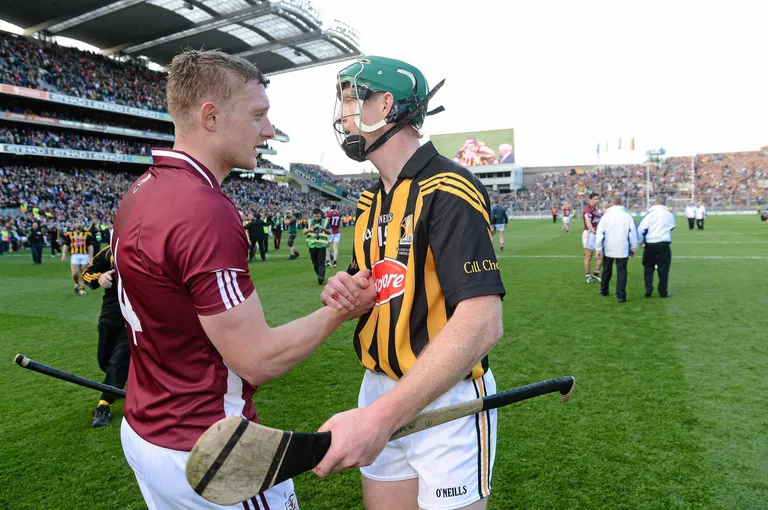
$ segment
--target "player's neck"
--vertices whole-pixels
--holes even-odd
[[[177,136],[173,148],[175,150],[184,152],[203,164],[213,175],[220,185],[229,174],[233,168],[225,166],[212,150],[205,149],[206,145],[197,140],[192,136]]]
[[[408,133],[404,130],[396,134],[378,149],[374,151],[369,155],[369,159],[374,165],[380,174],[384,189],[387,193],[391,190],[404,166],[420,146],[418,138]]]

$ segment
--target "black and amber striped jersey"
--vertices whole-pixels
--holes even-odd
[[[108,245],[96,254],[87,268],[83,273],[83,280],[90,288],[95,290],[100,287],[99,278],[102,274],[114,269],[114,262],[111,247]],[[109,288],[104,290],[104,294],[101,313],[99,320],[101,322],[116,325],[123,325],[124,323],[117,295],[116,274],[113,274],[113,285]]]
[[[76,255],[88,254],[88,247],[94,244],[94,239],[90,232],[81,230],[82,231],[74,231],[66,232],[62,237],[62,244],[67,245],[69,248],[71,254]]]
[[[405,165],[392,189],[386,194],[381,183],[363,192],[358,202],[352,260],[349,271],[352,275],[361,269],[371,269],[376,287],[376,303],[371,311],[360,318],[355,332],[354,345],[361,364],[367,369],[399,379],[412,367],[419,354],[447,323],[459,302],[475,296],[505,294],[491,238],[489,199],[483,186],[471,172],[438,154],[431,142],[419,148]],[[467,376],[472,379],[479,377],[489,369],[487,356]]]

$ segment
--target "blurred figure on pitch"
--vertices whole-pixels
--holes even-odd
[[[696,214],[697,208],[696,204],[692,203],[686,205],[685,214],[688,222],[689,230],[693,230],[695,225]]]
[[[551,213],[553,221],[553,224],[555,224],[557,220],[558,212],[556,207],[554,205],[551,209]]]
[[[329,234],[332,232],[328,225],[328,219],[322,217],[322,212],[318,207],[312,210],[312,216],[308,221],[307,228],[303,229],[306,236],[306,242],[309,249],[311,259],[317,278],[318,284],[323,284],[325,280],[325,263],[326,253],[329,242]]]
[[[279,250],[281,242],[283,226],[283,218],[280,212],[277,211],[272,221],[273,246],[275,250]]]
[[[61,251],[59,243],[59,230],[57,226],[52,222],[47,226],[47,233],[50,245],[51,253],[51,257],[55,257]]]
[[[621,303],[626,302],[627,266],[628,258],[633,257],[637,249],[638,240],[636,226],[633,218],[621,204],[621,197],[617,194],[612,197],[612,206],[606,210],[597,227],[595,244],[598,260],[603,262],[603,266],[600,295],[605,296],[610,294],[608,289],[612,275],[614,260],[617,267],[617,276],[616,291],[617,301]]]
[[[592,283],[593,280],[601,281],[600,271],[602,263],[600,258],[596,261],[594,272],[591,274],[591,262],[595,248],[596,234],[596,230],[600,220],[600,214],[596,207],[599,201],[600,195],[594,192],[589,195],[588,203],[583,212],[584,230],[582,236],[582,242],[585,256],[584,261],[585,277],[586,283]]]
[[[70,265],[72,278],[75,283],[74,290],[75,295],[86,295],[82,274],[93,259],[93,247],[94,241],[90,231],[84,230],[82,221],[76,221],[72,230],[65,233],[62,240],[62,253],[61,262],[65,262],[67,254],[71,253]]]
[[[493,228],[493,232],[499,234],[499,241],[500,251],[504,251],[504,234],[505,228],[508,223],[508,218],[506,209],[499,204],[498,199],[494,201],[491,213],[491,217]]]
[[[671,232],[675,227],[675,216],[666,206],[666,195],[658,195],[656,203],[643,218],[638,227],[639,240],[645,245],[643,258],[645,289],[645,297],[651,297],[653,290],[653,280],[654,270],[657,269],[659,278],[658,291],[662,298],[669,298],[668,285],[669,272],[671,261]]]
[[[295,246],[295,240],[297,236],[298,230],[296,214],[293,212],[288,212],[286,216],[285,223],[285,229],[288,235],[287,244],[290,250],[289,260],[293,260],[299,257],[300,253],[296,251]]]
[[[696,208],[696,225],[698,230],[704,230],[704,221],[707,215],[707,211],[704,203],[700,202]]]
[[[328,222],[331,229],[331,233],[329,239],[329,248],[326,252],[326,265],[336,268],[338,260],[338,248],[340,240],[341,215],[337,210],[336,204],[332,204],[326,216]]]
[[[248,262],[252,262],[255,255],[256,246],[258,246],[260,257],[262,261],[266,261],[266,249],[267,239],[265,235],[265,223],[262,219],[261,214],[257,213],[255,218],[247,224],[245,228],[250,245]]]
[[[570,205],[571,204],[565,203],[562,208],[563,215],[561,231],[565,232],[567,235],[570,231],[571,215],[572,213]]]
[[[30,245],[32,254],[33,262],[34,265],[42,264],[42,257],[44,237],[37,222],[35,220],[27,236],[28,241]]]
[[[100,287],[104,289],[104,295],[98,325],[98,342],[97,357],[100,369],[106,374],[103,383],[119,388],[124,388],[128,377],[130,358],[130,352],[125,325],[118,300],[114,262],[110,245],[107,245],[104,249],[100,250],[83,274],[83,280],[93,291]],[[111,418],[111,406],[117,397],[109,393],[102,393],[97,406],[93,411],[92,427],[101,427],[109,425]]]

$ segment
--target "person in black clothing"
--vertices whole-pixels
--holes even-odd
[[[249,257],[249,262],[252,262],[254,258],[256,246],[258,245],[260,256],[263,262],[266,258],[266,249],[267,239],[265,233],[265,223],[261,218],[261,214],[257,214],[255,219],[247,224],[245,228],[247,232],[250,244]]]
[[[47,235],[49,240],[51,252],[51,256],[54,257],[60,252],[60,248],[58,240],[59,236],[59,232],[57,227],[53,224],[50,224],[47,229]]]
[[[125,325],[121,312],[115,282],[115,270],[111,247],[108,245],[98,253],[83,274],[83,280],[91,288],[95,290],[101,287],[105,289],[98,326],[98,344],[97,357],[100,368],[106,373],[103,383],[123,389],[127,380],[130,361],[130,352]],[[102,427],[108,425],[111,419],[110,407],[117,397],[108,393],[103,393],[93,413],[92,427]]]
[[[93,219],[89,230],[93,239],[93,252],[98,253],[101,248],[101,232],[95,219]]]
[[[34,264],[42,264],[42,256],[44,237],[37,222],[33,222],[32,227],[27,236],[27,238],[31,248],[33,261]]]

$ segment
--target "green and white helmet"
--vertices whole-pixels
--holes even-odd
[[[350,158],[360,161],[365,160],[365,156],[408,124],[417,130],[421,129],[426,116],[443,110],[442,106],[431,112],[427,112],[428,101],[442,85],[443,80],[431,92],[423,73],[414,66],[398,60],[376,56],[363,56],[337,74],[337,99],[334,114],[334,125],[337,137],[342,147]],[[358,135],[346,136],[342,124],[342,92],[346,86],[350,87],[353,98],[357,100],[357,105],[354,115],[354,121],[361,133],[371,133],[390,123],[395,125],[377,140],[366,151],[364,138]],[[364,124],[362,120],[362,104],[376,92],[390,92],[394,99],[394,103],[387,117],[372,125]]]

